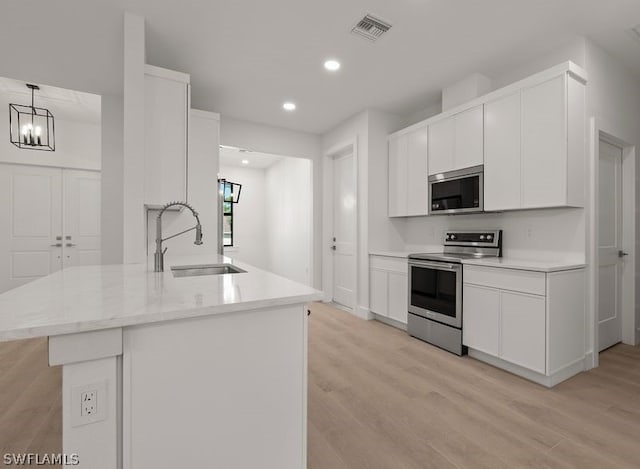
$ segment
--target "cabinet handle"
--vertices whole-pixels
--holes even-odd
[[[66,243],[66,247],[73,247],[77,245],[73,243]]]
[[[52,247],[62,247],[62,243],[58,243],[54,244],[49,245]]]

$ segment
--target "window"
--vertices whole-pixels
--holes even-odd
[[[231,247],[234,245],[233,240],[233,208],[234,204],[233,201],[232,184],[224,183],[224,190],[223,197],[224,195],[223,208],[223,231],[224,247]]]
[[[230,247],[234,246],[234,205],[239,202],[240,193],[242,188],[241,184],[234,183],[225,179],[219,179],[218,181],[223,197],[222,207],[223,223],[223,247]]]

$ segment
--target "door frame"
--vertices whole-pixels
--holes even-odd
[[[360,228],[359,218],[360,202],[358,192],[359,188],[358,181],[358,152],[357,136],[330,147],[324,154],[322,160],[323,170],[323,227],[322,240],[323,244],[322,251],[323,259],[322,280],[324,295],[323,302],[333,302],[333,256],[330,247],[332,242],[333,226],[333,210],[334,206],[333,193],[333,179],[334,159],[351,153],[353,154],[355,207],[356,218],[353,220],[355,237],[354,242],[355,275],[354,284],[354,303],[352,313],[358,315],[359,272],[360,256],[359,252],[360,242]]]
[[[599,143],[601,139],[622,149],[622,248],[629,254],[622,269],[621,302],[622,342],[626,344],[635,345],[639,342],[638,324],[636,324],[635,303],[635,276],[636,254],[635,244],[636,228],[636,146],[616,137],[614,131],[604,127],[598,119],[591,117],[590,122],[590,191],[587,229],[587,279],[589,295],[588,302],[586,333],[587,344],[591,344],[591,351],[587,345],[587,369],[597,367],[599,363],[599,338],[598,323],[599,281],[598,277],[599,255],[598,251],[599,239],[598,227],[599,217]]]

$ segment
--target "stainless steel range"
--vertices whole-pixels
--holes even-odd
[[[462,344],[463,313],[462,308],[462,287],[463,279],[462,260],[466,258],[502,257],[502,230],[458,230],[444,232],[444,252],[415,254],[409,256],[409,268],[408,317],[407,330],[410,335],[442,348],[458,355],[466,354],[466,348]]]

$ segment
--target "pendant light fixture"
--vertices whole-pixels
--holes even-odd
[[[31,91],[31,105],[9,104],[10,142],[19,148],[26,149],[48,151],[55,151],[55,136],[54,117],[48,109],[35,107],[34,102],[34,96],[35,90],[40,90],[39,86],[31,84],[25,84]]]

